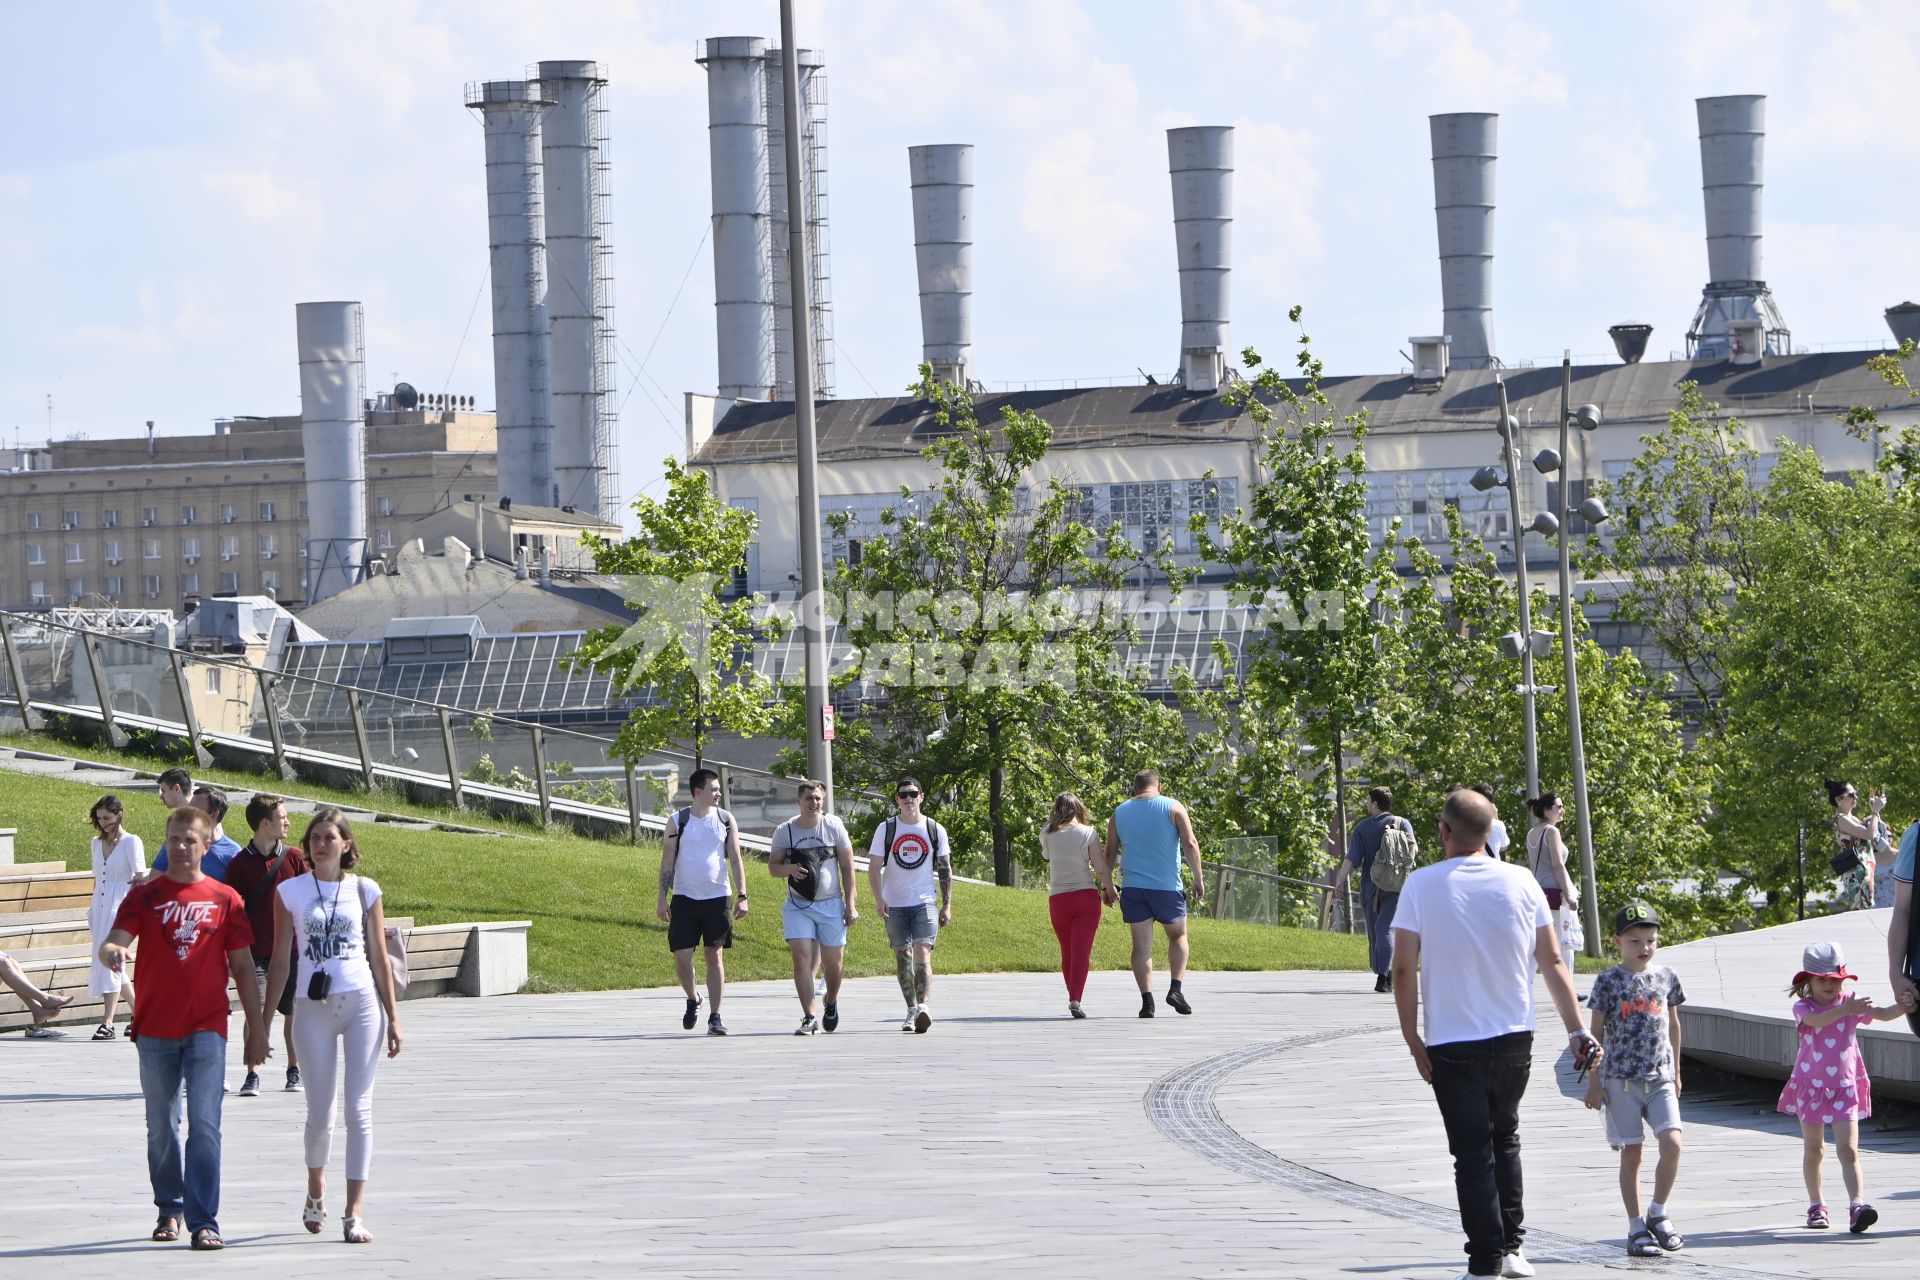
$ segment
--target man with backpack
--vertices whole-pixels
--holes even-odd
[[[246,818],[254,836],[227,867],[227,884],[241,895],[254,938],[252,951],[263,1002],[276,934],[275,891],[280,882],[305,874],[309,868],[302,851],[284,842],[291,826],[285,803],[278,795],[259,793],[246,805]],[[283,1037],[287,1060],[285,1091],[301,1091],[302,1084],[292,1031],[295,1002],[292,982],[286,983],[277,1008],[283,1019]],[[248,1062],[240,1097],[256,1097],[260,1091],[259,1063]],[[262,1020],[269,1030],[275,1009],[263,1008]]]
[[[908,1009],[900,1030],[925,1034],[932,1022],[927,1006],[932,981],[931,959],[939,928],[951,923],[952,870],[950,845],[942,825],[921,813],[923,788],[914,778],[903,778],[896,786],[897,815],[877,827],[869,848],[869,871],[872,893],[887,927],[889,942],[896,955],[896,975]],[[935,910],[935,879],[938,883],[938,914]]]
[[[848,928],[858,919],[852,849],[847,831],[838,817],[824,812],[826,789],[822,781],[805,780],[798,787],[799,814],[776,828],[770,840],[769,873],[786,881],[788,894],[782,910],[784,934],[792,955],[794,983],[804,1013],[796,1036],[835,1031],[839,1023],[838,1000]],[[825,979],[823,1016],[816,1019],[814,975],[817,966]]]
[[[1368,816],[1355,823],[1349,835],[1346,854],[1333,875],[1332,887],[1335,892],[1343,892],[1349,875],[1357,870],[1361,876],[1361,899],[1369,946],[1369,966],[1376,975],[1375,993],[1391,993],[1392,925],[1401,887],[1418,862],[1419,850],[1410,822],[1392,813],[1393,796],[1389,787],[1375,786],[1368,792]]]
[[[724,951],[733,944],[733,922],[749,913],[737,826],[731,814],[719,807],[721,788],[717,771],[703,768],[695,771],[689,781],[692,804],[670,816],[665,831],[659,881],[657,917],[668,924],[668,940],[680,984],[687,998],[681,1026],[690,1031],[696,1024],[701,1001],[696,993],[694,955],[695,947],[704,944],[707,959],[708,1035],[723,1036],[729,1034],[719,1014],[724,983]]]

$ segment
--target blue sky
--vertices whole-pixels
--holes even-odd
[[[1920,6],[1793,4],[1256,3],[1252,0],[954,0],[938,3],[813,0],[800,6],[801,43],[825,50],[830,78],[831,248],[841,395],[896,393],[920,356],[905,148],[925,142],[976,144],[975,361],[988,384],[1170,372],[1179,323],[1164,129],[1192,122],[1238,126],[1232,337],[1276,353],[1294,337],[1285,312],[1297,302],[1332,372],[1391,372],[1408,335],[1438,331],[1440,309],[1426,115],[1450,111],[1501,112],[1494,326],[1508,362],[1609,351],[1606,326],[1629,318],[1654,324],[1653,354],[1680,347],[1706,272],[1693,98],[1728,93],[1768,94],[1765,271],[1800,345],[1879,343],[1884,307],[1920,293],[1920,250],[1911,226],[1920,138],[1903,123],[1920,70]],[[351,297],[366,302],[369,380],[493,397],[483,282],[487,257],[480,125],[460,105],[464,81],[513,77],[543,58],[598,58],[611,72],[623,488],[640,489],[681,446],[681,393],[712,390],[715,376],[705,91],[693,44],[716,35],[778,35],[775,0],[712,3],[291,0],[273,3],[6,4],[0,15],[14,89],[0,171],[0,256],[10,275],[0,322],[0,428],[30,442],[54,436],[203,431],[219,416],[297,412],[293,304]]]

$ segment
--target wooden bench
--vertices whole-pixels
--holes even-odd
[[[92,872],[66,872],[0,876],[0,915],[78,908],[84,911],[91,901],[93,886]]]

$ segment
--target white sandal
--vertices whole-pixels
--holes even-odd
[[[351,1216],[343,1218],[343,1235],[345,1242],[359,1244],[370,1243],[374,1240],[372,1234],[365,1229],[362,1218]]]
[[[322,1198],[306,1196],[301,1220],[310,1233],[316,1234],[320,1232],[325,1216]]]

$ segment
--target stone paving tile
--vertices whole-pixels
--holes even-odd
[[[850,983],[836,1035],[796,1039],[797,1008],[788,983],[746,984],[727,995],[728,1039],[679,1032],[677,991],[425,1001],[406,1006],[407,1053],[382,1067],[369,1221],[380,1241],[347,1251],[334,1216],[317,1239],[298,1227],[303,1099],[279,1092],[277,1063],[260,1099],[227,1099],[223,1224],[233,1248],[218,1262],[144,1240],[151,1218],[131,1046],[0,1040],[0,1277],[52,1260],[64,1278],[117,1274],[132,1257],[154,1273],[239,1264],[285,1276],[509,1277],[650,1274],[671,1276],[926,1275],[1401,1277],[1439,1280],[1462,1270],[1459,1233],[1263,1182],[1222,1167],[1166,1137],[1147,1116],[1143,1098],[1157,1078],[1220,1054],[1337,1028],[1363,1033],[1285,1052],[1224,1080],[1214,1098],[1220,1118],[1264,1149],[1312,1169],[1447,1208],[1451,1181],[1437,1114],[1392,1031],[1391,1006],[1358,974],[1198,974],[1189,983],[1197,1015],[1139,1021],[1125,974],[1094,975],[1087,1022],[1068,1021],[1057,977],[1003,974],[938,980],[933,1033],[901,1035],[890,978]],[[1912,1135],[1872,1133],[1866,1167],[1888,1229],[1860,1239],[1795,1232],[1798,1139],[1782,1124],[1737,1105],[1697,1099],[1688,1109],[1690,1150],[1675,1211],[1697,1244],[1683,1258],[1769,1275],[1888,1275],[1906,1254],[1904,1217],[1920,1170],[1920,1143]],[[1525,1117],[1533,1225],[1561,1236],[1613,1242],[1619,1229],[1611,1161],[1592,1115],[1546,1086],[1546,1047]],[[1608,1268],[1555,1263],[1541,1276],[1603,1275]]]

